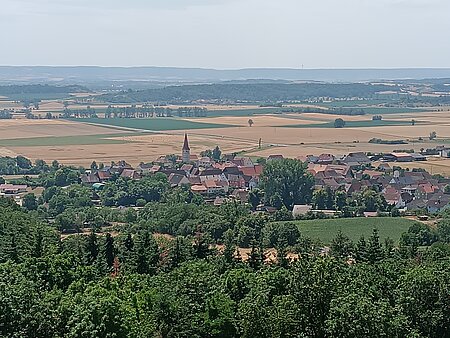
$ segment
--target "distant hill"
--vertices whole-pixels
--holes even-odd
[[[107,102],[118,103],[158,102],[177,103],[187,103],[199,100],[205,100],[223,102],[265,102],[298,101],[314,98],[323,97],[341,98],[356,97],[363,98],[375,96],[378,92],[388,91],[397,91],[401,89],[395,86],[377,85],[361,83],[343,84],[321,83],[249,83],[245,84],[233,83],[221,83],[215,84],[171,86],[163,88],[134,91],[130,90],[117,93],[106,94],[96,99]]]
[[[43,85],[39,84],[33,85],[14,85],[0,86],[0,95],[19,94],[33,94],[56,93],[75,93],[88,92],[88,89],[84,87],[76,85],[66,86]]]
[[[59,86],[43,84],[32,84],[28,85],[12,85],[0,86],[0,96],[3,96],[13,100],[19,100],[38,101],[44,99],[53,99],[64,98],[68,97],[72,93],[84,93],[89,91],[88,89],[82,86],[76,85]]]
[[[117,67],[77,66],[63,67],[35,66],[0,66],[0,83],[24,83],[53,83],[90,84],[102,83],[111,85],[123,82],[140,82],[144,81],[155,82],[184,83],[188,82],[195,83],[215,83],[225,81],[239,81],[251,79],[284,80],[293,81],[351,82],[385,80],[443,78],[450,78],[450,68],[375,69],[292,69],[262,68],[227,70],[192,68],[160,67]]]

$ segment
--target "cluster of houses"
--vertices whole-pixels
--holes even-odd
[[[420,171],[395,171],[389,162],[403,162],[423,159],[410,156],[406,153],[398,153],[388,154],[381,158],[377,158],[378,163],[374,169],[374,158],[369,158],[364,152],[354,152],[338,158],[331,154],[311,155],[297,158],[308,163],[308,171],[314,176],[316,189],[329,188],[335,191],[345,191],[350,198],[354,193],[362,191],[368,187],[377,187],[388,203],[406,211],[413,211],[419,209],[425,209],[429,212],[437,212],[448,206],[450,202],[450,194],[446,194],[445,188],[450,182],[443,181],[432,177],[429,173]],[[98,187],[114,175],[132,179],[138,179],[146,175],[161,173],[166,175],[171,186],[176,187],[188,185],[192,191],[212,198],[215,204],[219,204],[224,201],[226,196],[236,198],[244,202],[248,200],[248,192],[258,186],[263,169],[263,164],[254,163],[251,158],[243,156],[226,155],[218,162],[209,157],[201,157],[191,154],[187,135],[185,135],[181,156],[163,156],[148,164],[142,163],[135,168],[124,161],[119,162],[92,173],[83,175],[81,179],[83,184],[92,184]],[[284,158],[280,155],[270,155],[266,161]]]
[[[169,183],[173,188],[188,185],[193,192],[208,196],[218,197],[214,200],[217,205],[225,200],[222,198],[229,195],[241,201],[246,202],[248,197],[248,192],[258,186],[259,182],[259,178],[262,173],[263,167],[261,164],[255,163],[248,157],[242,157],[230,155],[225,155],[222,161],[215,161],[209,157],[200,157],[196,155],[191,155],[187,136],[186,135],[181,156],[174,158],[167,156],[162,156],[152,163],[141,163],[135,168],[124,161],[120,161],[93,172],[82,175],[81,180],[83,184],[90,185],[100,188],[103,183],[114,176],[133,179],[138,179],[144,176],[161,173],[166,175]]]
[[[450,206],[450,179],[437,178],[424,171],[400,171],[389,161],[403,162],[408,154],[398,153],[390,154],[382,158],[369,158],[364,152],[354,152],[341,157],[336,157],[331,154],[311,155],[297,158],[308,164],[308,171],[315,178],[315,189],[328,188],[334,191],[345,191],[348,197],[369,187],[377,187],[388,203],[406,211],[426,210],[430,213],[437,212]],[[203,195],[211,202],[218,205],[231,198],[244,202],[248,201],[249,191],[258,187],[264,164],[256,163],[250,158],[245,156],[224,155],[219,162],[205,156],[191,155],[187,134],[185,137],[181,156],[162,156],[152,163],[142,163],[134,168],[125,161],[113,162],[108,166],[86,172],[81,177],[81,184],[92,186],[95,190],[101,190],[105,183],[113,177],[120,177],[136,180],[146,176],[158,173],[165,174],[171,187],[189,186],[192,191]],[[0,195],[15,198],[20,205],[21,198],[31,190],[25,185],[1,184]],[[450,149],[441,146],[440,155],[444,157],[450,156]],[[280,155],[271,155],[265,160],[269,161],[284,158]],[[304,210],[311,210],[310,206],[305,206]],[[396,154],[397,160],[391,156]]]
[[[408,153],[396,153],[384,155],[374,168],[374,158],[369,158],[364,152],[355,152],[338,159],[330,154],[323,154],[317,157],[311,156],[299,159],[309,162],[308,169],[315,179],[316,188],[329,188],[334,191],[345,191],[349,197],[370,187],[377,187],[388,203],[404,211],[426,210],[430,213],[438,212],[450,206],[450,194],[447,190],[450,183],[450,179],[437,179],[427,172],[423,171],[406,171],[394,170],[395,164],[391,166],[388,162],[401,162],[422,161],[423,159],[416,159]]]

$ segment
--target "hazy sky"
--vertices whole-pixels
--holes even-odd
[[[395,67],[450,67],[450,0],[444,0],[0,0],[0,65],[83,65],[128,66],[140,65],[226,68],[267,67],[322,68]]]

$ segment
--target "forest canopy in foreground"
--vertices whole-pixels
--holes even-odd
[[[253,246],[248,260],[244,262],[233,256],[235,245],[232,237],[226,239],[223,251],[210,247],[201,233],[169,240],[152,235],[145,223],[131,225],[116,238],[108,233],[70,236],[62,241],[52,227],[42,223],[34,212],[27,212],[7,200],[0,199],[0,297],[1,301],[0,336],[8,337],[289,337],[445,337],[450,327],[450,253],[447,220],[439,231],[440,241],[420,253],[409,244],[396,249],[388,243],[381,244],[375,231],[367,240],[354,243],[340,233],[332,242],[330,255],[322,256],[315,243],[302,235],[291,249],[299,253],[299,259],[293,262],[286,258],[285,245],[278,245],[278,259],[270,264],[264,264],[264,254],[260,248]],[[414,239],[424,235],[420,232],[409,232],[408,239]],[[355,253],[356,261],[348,262],[349,252]]]

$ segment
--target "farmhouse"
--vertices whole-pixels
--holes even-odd
[[[382,157],[385,161],[394,162],[413,162],[414,160],[412,154],[408,153],[402,153],[398,152],[400,153],[392,153],[386,154]]]
[[[26,192],[28,187],[26,186],[28,185],[23,185],[5,184],[1,184],[0,187],[0,195],[7,196],[11,196],[18,195],[18,194]]]
[[[341,161],[342,163],[347,165],[351,167],[355,167],[365,165],[367,165],[371,163],[371,161],[367,155],[365,153],[361,152],[353,152],[355,153],[350,153],[344,157]]]
[[[439,155],[442,157],[446,158],[450,158],[450,147],[443,147],[439,149]]]

